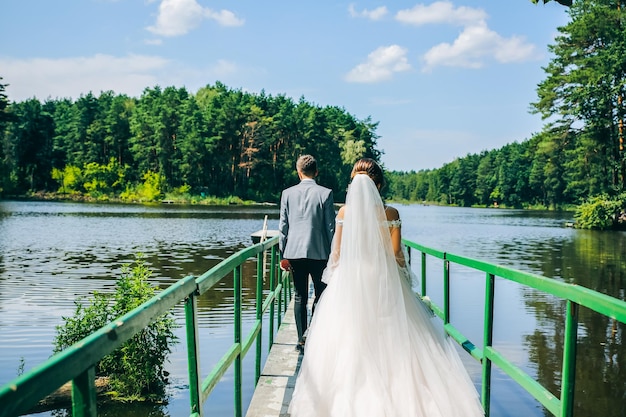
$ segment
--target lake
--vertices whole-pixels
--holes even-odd
[[[266,214],[270,230],[278,227],[278,208],[273,206],[227,207],[164,205],[137,205],[20,201],[0,201],[0,386],[50,357],[57,325],[74,312],[74,299],[90,296],[95,291],[112,291],[122,265],[132,262],[137,253],[142,253],[153,273],[152,282],[163,289],[186,275],[201,275],[221,260],[251,244],[250,234],[261,229]],[[395,205],[401,213],[404,237],[430,247],[582,285],[624,300],[626,296],[626,232],[578,231],[564,226],[572,220],[572,213],[563,212],[457,208],[416,205]],[[565,303],[517,284],[499,280],[496,285],[494,345],[520,367],[558,394],[561,367]],[[626,416],[626,348],[622,345],[624,326],[581,308],[579,329],[576,416]],[[232,281],[226,279],[199,300],[201,335],[201,369],[204,377],[232,342]],[[126,405],[98,410],[104,416],[185,416],[189,414],[184,329],[177,329],[181,342],[175,346],[166,369],[170,372],[169,403],[160,406]],[[452,268],[452,322],[478,346],[482,345],[482,307],[485,277],[467,270]],[[494,367],[492,390],[492,416],[526,417],[550,415],[539,405]],[[207,415],[233,416],[232,374],[227,374],[204,406]],[[244,268],[244,328],[254,317],[254,262]],[[428,296],[441,305],[441,265],[429,261]],[[244,359],[244,408],[249,403],[253,389],[253,354]],[[463,358],[474,381],[479,385],[481,369],[472,358]],[[182,324],[183,310],[181,305],[173,313]]]

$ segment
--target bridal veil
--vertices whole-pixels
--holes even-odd
[[[398,265],[393,249],[384,205],[375,184],[367,175],[357,174],[349,186],[343,220],[337,224],[332,256],[323,278],[329,284],[318,303],[310,326],[303,359],[289,411],[292,417],[427,417],[467,417],[483,415],[477,392],[459,358],[452,341],[433,322],[431,313],[416,296]]]

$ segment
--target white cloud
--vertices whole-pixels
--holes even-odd
[[[372,20],[379,20],[388,14],[388,10],[385,6],[381,6],[373,10],[364,9],[361,11],[356,11],[354,4],[350,4],[348,9],[351,17],[357,17],[355,18],[361,17],[366,18]]]
[[[498,62],[505,63],[526,61],[530,59],[540,59],[540,54],[536,49],[535,45],[525,42],[524,37],[514,36],[507,39],[501,38],[498,47],[495,52],[495,57]]]
[[[455,8],[451,2],[445,1],[438,1],[429,5],[419,4],[412,8],[398,11],[395,17],[398,21],[405,23],[414,25],[437,24],[445,23],[462,26],[469,25],[484,21],[487,17],[487,13],[482,10],[463,6]]]
[[[76,98],[91,91],[95,94],[105,91],[111,90],[119,94],[127,94],[133,96],[139,96],[145,87],[152,86],[158,83],[159,75],[170,64],[167,59],[155,56],[129,55],[125,57],[116,57],[108,55],[99,54],[89,57],[79,57],[55,59],[37,58],[23,60],[7,58],[0,58],[0,66],[3,70],[4,81],[9,84],[6,90],[9,100],[17,102],[32,98],[36,98],[40,100],[62,98]]]
[[[214,20],[219,24],[223,26],[241,26],[245,22],[241,19],[237,18],[233,12],[227,10],[215,11],[211,9],[202,7],[196,0],[162,0],[159,6],[159,10],[155,25],[147,27],[147,30],[157,35],[168,37],[184,35],[201,24],[204,19]]]
[[[0,57],[0,68],[3,68],[3,82],[7,83],[6,93],[10,101],[18,102],[32,98],[41,100],[63,98],[75,99],[90,92],[98,96],[103,91],[112,91],[117,94],[124,94],[138,98],[146,88],[171,86],[186,87],[191,93],[213,80],[227,80],[229,76],[240,72],[241,68],[231,61],[217,60],[213,65],[202,68],[196,68],[180,64],[159,56],[133,55],[122,57],[100,54],[94,56],[53,59],[43,58],[19,59]]]
[[[244,20],[239,18],[232,12],[228,10],[213,11],[209,9],[205,9],[205,16],[210,19],[214,20],[223,26],[241,26],[244,24]]]
[[[411,67],[406,58],[407,50],[397,45],[392,45],[385,47],[380,47],[369,54],[366,62],[359,64],[348,73],[345,78],[347,82],[372,83],[388,80],[397,72],[408,71]]]
[[[419,4],[410,9],[400,10],[395,17],[398,21],[417,26],[429,24],[446,24],[463,27],[462,31],[452,43],[443,42],[429,49],[423,56],[424,65],[423,71],[427,72],[438,66],[460,67],[467,68],[482,68],[490,59],[502,63],[519,62],[538,58],[535,46],[526,42],[523,37],[515,36],[507,38],[488,28],[486,21],[488,16],[485,10],[462,6],[456,7],[450,1],[438,1],[429,5]]]
[[[537,54],[534,45],[525,42],[523,38],[517,37],[505,38],[488,28],[485,23],[466,27],[452,44],[442,43],[431,48],[423,57],[425,64],[423,71],[429,71],[438,66],[473,68],[482,68],[488,59],[493,59],[501,63],[519,62],[536,58]]]

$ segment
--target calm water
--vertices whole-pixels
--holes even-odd
[[[269,229],[277,229],[278,211],[275,207],[249,208],[157,205],[153,206],[0,201],[0,386],[17,376],[22,364],[27,370],[50,357],[55,330],[65,316],[73,315],[75,297],[87,297],[94,291],[111,291],[122,265],[132,261],[136,253],[142,252],[153,272],[152,281],[163,288],[188,274],[199,275],[226,257],[250,244],[250,234],[262,228],[265,215],[269,215]],[[477,258],[581,285],[623,299],[626,280],[626,233],[581,231],[563,227],[572,213],[532,212],[509,210],[448,208],[414,205],[398,205],[403,222],[403,237],[447,252]],[[513,283],[497,280],[494,344],[511,360],[557,394],[560,380],[564,303]],[[622,345],[625,327],[582,309],[579,330],[576,416],[626,416],[626,349]],[[232,283],[227,280],[200,300],[202,372],[206,375],[232,340]],[[484,276],[458,267],[452,269],[452,322],[478,346],[482,345],[482,305],[484,294]],[[169,404],[152,407],[141,406],[99,410],[104,416],[184,416],[189,414],[186,380],[186,356],[183,330],[177,330],[182,342],[175,346],[167,368],[170,374]],[[521,417],[550,415],[545,410],[494,367],[492,394],[492,415]],[[204,406],[208,415],[227,416],[233,415],[232,375],[228,374]],[[244,267],[244,319],[248,326],[254,313],[254,263]],[[441,264],[429,261],[428,295],[441,304]],[[252,354],[244,362],[244,408],[252,396]],[[467,357],[466,364],[479,389],[480,371],[477,363]],[[182,321],[182,308],[175,310],[176,318]]]

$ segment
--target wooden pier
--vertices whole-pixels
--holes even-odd
[[[268,356],[245,417],[289,417],[288,411],[302,357],[296,349],[297,333],[293,312],[293,299],[288,307],[280,327],[274,339],[274,343]]]

